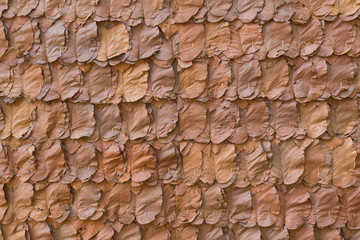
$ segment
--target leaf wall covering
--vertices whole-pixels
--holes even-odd
[[[182,239],[187,240],[234,239],[360,239],[360,127],[359,123],[360,69],[360,2],[355,0],[68,0],[0,0],[0,239],[82,239],[87,240],[114,239],[135,240]]]

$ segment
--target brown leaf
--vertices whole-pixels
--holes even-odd
[[[296,101],[291,101],[293,102],[279,102],[272,104],[273,115],[273,119],[274,123],[273,126],[276,132],[277,136],[280,140],[285,140],[293,136],[295,132],[298,127],[298,111]]]
[[[101,67],[96,64],[92,64],[90,70],[84,74],[84,94],[89,98],[91,103],[103,103],[108,101],[112,96],[115,93],[116,79],[113,75],[110,66]]]
[[[355,147],[353,142],[351,138],[347,138],[343,140],[342,139],[342,143],[334,149],[332,150],[333,168],[333,182],[335,186],[344,188],[349,186],[353,177],[354,170],[355,166],[355,160],[357,155]]]
[[[119,92],[118,94],[123,96],[125,102],[134,102],[144,97],[148,89],[148,83],[147,81],[149,72],[149,66],[147,62],[143,61],[138,61],[135,65],[131,65],[126,71],[119,73],[118,80],[118,86]]]
[[[136,240],[141,240],[142,238],[141,231],[140,233],[140,228],[136,223],[132,223],[134,224],[124,225],[119,232],[115,232],[114,237],[114,239],[121,240],[129,240],[127,239]]]
[[[339,209],[338,198],[337,194],[335,190],[331,188],[322,187],[314,193],[313,192],[312,197],[313,209],[316,221],[316,225],[321,228],[327,227],[334,223],[337,217]]]
[[[291,27],[291,26],[289,21],[283,22],[278,22],[270,21],[264,25],[263,28],[263,47],[262,47],[267,54],[268,59],[269,58],[276,58],[282,55],[287,52],[289,48],[292,40]]]
[[[212,111],[210,112],[209,116],[209,120],[211,129],[210,136],[212,143],[218,144],[224,141],[232,135],[237,124],[239,120],[239,110],[238,106],[234,103],[229,101],[223,101]]]
[[[25,222],[30,214],[32,204],[32,200],[34,193],[32,184],[28,183],[20,183],[14,180],[10,183],[5,185],[4,189],[6,198],[9,204],[8,208],[2,221],[2,224],[7,224],[12,221]]]
[[[299,130],[304,131],[304,135],[305,133],[311,138],[317,138],[325,132],[328,126],[328,122],[329,108],[326,102],[319,102],[313,101],[315,102],[304,103],[306,104],[300,104],[300,111]]]
[[[129,47],[129,34],[123,22],[103,22],[98,24],[98,29],[100,41],[100,47],[96,59],[100,61],[105,61],[117,56],[122,55],[120,54],[126,53]]]
[[[60,21],[57,21],[45,32],[43,38],[44,36],[45,51],[48,62],[53,62],[57,60],[64,53],[67,33],[67,29],[65,27],[63,22],[59,20]]]
[[[191,67],[185,69],[181,72],[179,74],[179,89],[180,97],[185,98],[195,98],[200,96],[203,92],[205,88],[207,79],[208,72],[207,71],[207,64],[204,62],[196,62],[198,63],[194,63]]]
[[[78,139],[82,137],[87,137],[91,136],[94,132],[95,123],[94,112],[94,107],[92,104],[88,103],[75,103],[67,102],[70,115],[70,122],[71,136],[69,136],[73,139]]]
[[[82,142],[75,142],[70,140],[64,144],[64,151],[66,158],[67,169],[65,174],[62,180],[66,183],[72,183],[77,178],[83,182],[87,181],[93,176],[97,169],[98,161],[96,157],[95,148],[92,143]]]
[[[135,144],[129,143],[125,148],[130,168],[131,176],[132,181],[137,182],[142,182],[148,180],[156,171],[156,160],[154,151],[152,147],[148,144],[143,142],[144,143]]]
[[[186,142],[182,144],[186,144],[188,145],[185,153],[182,149],[182,153],[183,175],[184,183],[187,185],[193,185],[197,182],[201,175],[202,170],[203,154],[201,150],[201,145],[198,143],[188,143]]]
[[[224,22],[214,23],[206,23],[205,26],[205,35],[206,43],[205,41],[206,52],[208,56],[218,55],[222,52],[227,50],[230,44],[230,30],[228,22],[222,21]]]
[[[114,221],[119,218],[119,221],[124,224],[128,224],[132,222],[135,217],[132,213],[130,207],[131,200],[130,185],[122,183],[117,183],[112,187],[110,191],[105,192],[105,200],[106,204],[105,211],[107,217],[110,221]]]
[[[358,106],[356,100],[348,99],[344,99],[342,100],[334,100],[329,102],[330,104],[330,122],[328,128],[328,132],[332,135],[341,134],[345,135],[351,133],[354,128],[357,124],[358,120]]]
[[[285,89],[288,84],[289,80],[289,72],[287,63],[285,59],[281,57],[279,58],[271,60],[267,59],[261,62],[260,61],[262,76],[262,81],[261,94],[271,100],[277,99],[279,97],[285,92]]]
[[[32,181],[37,182],[42,181],[46,179],[49,182],[57,182],[64,174],[66,170],[65,167],[65,157],[60,144],[60,141],[55,141],[49,149],[43,150],[36,150],[34,155],[37,161],[37,166],[36,170],[34,174],[31,178]]]
[[[160,213],[162,205],[162,190],[161,186],[157,185],[153,186],[149,186],[143,185],[141,189],[141,191],[136,197],[136,208],[135,213],[137,222],[140,224],[147,224],[153,221],[158,214]]]
[[[130,140],[134,140],[145,137],[149,129],[150,125],[150,118],[149,118],[147,109],[145,104],[139,101],[138,102],[130,103],[122,103],[121,105],[120,112],[122,116],[125,130],[126,130],[126,133]]]
[[[99,201],[101,196],[101,192],[99,188],[93,183],[89,181],[89,182],[84,183],[82,187],[78,190],[74,190],[74,206],[77,212],[77,215],[79,219],[84,220],[88,219],[90,217],[94,214],[97,209],[99,204],[98,201]]]
[[[251,215],[253,207],[252,198],[251,194],[249,189],[245,188],[230,187],[230,188],[225,189],[226,197],[228,206],[227,207],[227,215],[231,223],[236,223],[240,222],[241,224],[245,224],[249,219]]]
[[[183,184],[179,184],[181,185],[176,185],[175,191],[176,197],[176,218],[179,223],[191,223],[199,213],[198,210],[200,209],[201,203],[201,191],[197,185],[191,186],[187,186]]]
[[[187,23],[185,24],[180,25],[179,30],[179,49],[178,58],[182,61],[186,62],[191,61],[197,57],[201,52],[203,49],[205,45],[205,39],[204,26],[203,24]],[[201,1],[202,3],[202,0],[198,0],[196,1]]]
[[[35,125],[36,115],[36,106],[32,103],[27,102],[23,99],[20,99],[15,102],[11,104],[7,104],[3,102],[0,102],[0,106],[4,115],[5,119],[5,125],[4,129],[0,132],[0,139],[4,139],[12,135],[14,137],[19,139],[26,138],[29,136]]]
[[[285,224],[288,229],[295,229],[304,224],[309,217],[311,209],[310,195],[304,186],[300,185],[295,186],[285,194]]]
[[[303,148],[298,146],[292,139],[288,139],[290,140],[282,141],[279,146],[280,150],[281,172],[284,184],[288,185],[293,184],[297,182],[304,172],[305,159],[304,154],[304,150]]]
[[[202,103],[196,102],[188,102],[179,112],[179,123],[180,133],[186,140],[191,139],[193,139],[197,137],[204,131],[206,122],[206,109]]]
[[[195,15],[203,5],[203,0],[197,0],[193,1],[187,0],[177,0],[175,1],[174,2],[174,20],[178,23],[185,23],[189,21],[191,17]]]
[[[264,184],[259,186],[252,189],[252,195],[254,199],[255,206],[257,217],[257,222],[259,226],[264,227],[268,227],[273,225],[277,219],[280,212],[280,208],[279,197],[276,190],[274,186],[268,186]]]
[[[175,129],[178,119],[177,105],[175,102],[171,101],[153,101],[151,104],[152,114],[154,119],[152,128],[154,129],[156,139],[157,138],[161,138],[166,137]]]

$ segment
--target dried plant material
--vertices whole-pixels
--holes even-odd
[[[98,207],[98,201],[100,200],[101,194],[100,190],[95,184],[91,182],[86,182],[88,183],[84,183],[82,187],[78,190],[74,190],[74,206],[77,211],[77,215],[79,219],[84,220],[85,220],[92,216]]]
[[[150,66],[149,75],[149,79],[148,94],[149,94],[154,98],[167,98],[171,96],[175,85],[175,74],[172,66],[164,68],[159,66],[155,64],[151,64]]]
[[[57,139],[61,139],[69,136],[69,115],[68,110],[66,104],[60,101],[53,101],[50,103],[39,102],[36,102],[37,119],[36,123],[30,137],[35,139],[39,141],[44,141],[49,138],[53,140]]]
[[[334,189],[330,188],[321,187],[320,189],[315,192],[312,196],[312,200],[314,208],[314,213],[316,221],[316,225],[321,228],[327,227],[334,223],[337,217],[339,209],[338,201],[338,197],[336,192]]]
[[[266,154],[260,142],[256,142],[248,141],[241,148],[242,152],[243,151],[240,155],[243,160],[244,167],[248,178],[252,185],[256,186],[262,183],[267,179],[268,161]]]
[[[46,179],[50,182],[57,182],[64,175],[65,171],[65,157],[60,144],[60,141],[56,141],[50,148],[45,150],[35,151],[35,157],[37,161],[37,167],[35,172],[31,179],[35,182],[42,181]]]
[[[167,137],[170,132],[174,130],[176,126],[178,119],[177,105],[175,102],[171,101],[160,101],[156,102],[153,102],[151,106],[152,108],[152,114],[154,118],[154,124],[152,128],[153,128],[155,133],[155,137],[158,138]]]
[[[116,239],[123,240],[130,239],[137,240],[141,240],[142,237],[141,236],[140,228],[136,223],[132,223],[134,224],[131,224],[123,226],[119,232],[115,232],[114,237]]]
[[[235,103],[227,101],[222,101],[214,110],[210,112],[209,117],[211,131],[210,136],[212,143],[218,144],[222,142],[232,135],[235,128],[239,119],[239,108]]]
[[[20,183],[15,180],[8,184],[4,186],[5,195],[9,202],[8,208],[5,213],[5,215],[2,221],[2,224],[8,224],[13,221],[22,222],[26,221],[31,211],[32,200],[34,193],[33,187],[31,183]]]
[[[206,121],[206,110],[202,103],[196,102],[190,102],[182,108],[179,112],[179,123],[180,133],[186,140],[191,139],[193,139],[199,136],[203,131],[205,127]]]
[[[269,130],[270,124],[269,110],[265,103],[266,102],[259,102],[255,101],[250,103],[246,111],[246,117],[245,115],[247,132],[250,137],[263,137],[267,132]]]
[[[44,33],[44,37],[45,51],[48,62],[53,62],[57,60],[58,58],[62,56],[66,49],[66,41],[67,31],[65,27],[63,22],[59,20],[59,21],[54,22],[54,24]]]
[[[7,97],[15,99],[19,98],[22,96],[29,100],[34,100],[39,97],[42,88],[44,84],[44,81],[42,73],[42,67],[34,65],[29,65],[28,67],[24,66],[25,69],[18,70],[23,72],[19,74],[15,70],[12,74],[11,77],[13,81],[12,89]]]
[[[237,10],[240,21],[245,22],[250,22],[256,17],[257,13],[261,11],[264,5],[264,1],[262,0],[257,0],[253,1],[249,0],[244,0],[246,1],[237,1]]]
[[[126,133],[131,141],[132,140],[133,140],[145,137],[148,131],[150,123],[150,118],[149,118],[147,109],[145,104],[140,102],[136,102],[134,103],[127,103],[121,104],[121,113],[123,120],[125,130],[126,128]]]
[[[273,60],[266,60],[261,62],[262,82],[261,95],[265,96],[270,100],[276,99],[284,93],[285,89],[288,84],[289,78],[289,72],[287,63],[285,59],[281,57]]]
[[[351,133],[354,128],[357,124],[358,120],[358,108],[356,100],[346,99],[340,101],[335,100],[330,102],[330,113],[329,111],[330,122],[328,128],[328,133],[332,135],[339,134],[343,134],[345,135]]]
[[[96,124],[99,126],[99,130],[101,138],[106,141],[107,140],[111,140],[115,138],[120,133],[121,127],[121,122],[120,111],[117,105],[96,105],[95,108],[95,119],[98,119],[97,120]]]
[[[50,66],[52,82],[50,92],[46,95],[54,95],[54,98],[61,98],[61,100],[66,100],[75,97],[76,94],[78,94],[83,84],[83,77],[77,64],[73,64],[61,66],[56,66],[55,64]]]
[[[304,171],[305,160],[304,155],[304,149],[300,146],[297,145],[293,140],[289,139],[280,143],[279,148],[280,153],[281,169],[281,173],[283,180],[284,184],[293,184],[297,182]]]
[[[133,221],[134,217],[131,213],[130,209],[131,197],[130,189],[128,184],[118,183],[117,183],[108,191],[103,194],[105,194],[104,201],[106,202],[106,206],[105,210],[107,217],[110,221],[114,221],[119,218],[120,223],[129,223]]]
[[[335,18],[335,20],[326,24],[325,27],[325,37],[324,41],[319,50],[318,55],[326,57],[333,54],[340,55],[347,53],[351,48],[352,44],[355,39],[355,32],[351,23],[340,20],[340,18]]]
[[[95,121],[94,116],[94,107],[92,104],[88,103],[72,103],[68,102],[68,107],[70,115],[70,122],[71,136],[69,136],[73,139],[78,139],[82,137],[87,137],[91,136],[94,132]]]
[[[149,70],[149,66],[147,62],[143,61],[139,61],[134,65],[130,66],[126,71],[119,73],[118,78],[118,86],[119,92],[123,97],[125,102],[134,102],[144,97],[148,89],[148,82],[147,82]]]
[[[178,58],[182,61],[186,62],[191,61],[197,57],[202,51],[205,46],[205,32],[203,24],[187,23],[185,24],[180,25],[179,30],[179,49]]]
[[[120,22],[104,22],[101,24],[99,24],[98,28],[100,41],[100,45],[96,59],[100,61],[105,61],[120,55],[124,53],[128,50],[129,46],[129,34],[124,24]]]
[[[207,55],[210,56],[217,55],[224,51],[229,47],[230,43],[230,31],[229,24],[226,22],[221,22],[219,23],[209,23],[205,24],[205,37],[206,41],[205,44]]]
[[[223,96],[228,87],[232,80],[231,73],[231,68],[230,61],[218,61],[218,59],[214,58],[208,62],[208,95],[213,98],[219,98]]]
[[[1,184],[8,182],[9,182],[14,173],[14,171],[12,167],[9,162],[8,158],[7,147],[3,145],[0,142],[0,180]],[[1,216],[0,218],[1,220]]]
[[[208,21],[213,22],[217,22],[225,17],[232,4],[232,2],[231,0],[227,0],[220,2],[219,2],[215,0],[206,0],[205,3],[205,4],[207,8],[208,9],[207,14]]]
[[[156,161],[154,151],[150,145],[145,143],[139,144],[131,144],[126,148],[127,158],[129,162],[131,177],[132,181],[137,182],[141,182],[145,181],[151,177],[155,172],[156,165]]]
[[[127,59],[134,62],[140,60],[138,59],[143,59],[147,58],[151,56],[160,49],[162,43],[161,41],[159,29],[157,27],[143,26],[139,26],[141,25],[134,27],[132,27],[132,37],[131,48],[129,53],[129,57]]]
[[[25,16],[29,14],[32,10],[36,8],[39,3],[39,0],[30,0],[26,1],[20,0],[17,0],[13,1],[6,1],[6,4],[8,4],[7,8],[3,8],[6,9],[8,9],[3,12],[3,16],[7,18],[12,18],[15,16]]]
[[[29,229],[30,237],[35,239],[42,238],[47,239],[51,239],[52,237],[49,225],[45,222],[38,222],[33,221],[29,222]]]
[[[280,212],[280,208],[279,197],[274,186],[260,185],[255,187],[251,190],[255,205],[257,220],[258,225],[262,227],[268,227],[273,225],[277,219]]]
[[[191,186],[187,186],[183,184],[179,184],[181,185],[176,185],[175,191],[176,199],[176,218],[178,222],[183,223],[191,223],[199,213],[198,211],[199,211],[201,204],[201,193],[200,189],[197,185]]]
[[[158,214],[160,213],[162,204],[162,190],[161,186],[157,185],[155,186],[146,186],[142,187],[141,191],[136,197],[136,209],[135,213],[137,222],[141,224],[147,224],[153,221]]]
[[[196,14],[202,6],[203,4],[203,0],[197,0],[193,1],[187,0],[185,1],[181,0],[177,0],[172,4],[174,4],[173,9],[174,7],[174,20],[178,23],[183,23],[188,22],[190,18]]]
[[[303,1],[302,1],[305,6],[306,7],[317,17],[324,17],[329,14],[333,9],[335,1],[333,0],[328,0],[324,1],[318,0],[314,1],[310,0],[305,0]]]
[[[273,126],[278,138],[281,140],[285,140],[289,138],[290,137],[292,137],[298,127],[298,114],[297,105],[295,101],[291,101],[293,102],[274,102],[274,104],[272,104],[273,109],[273,118],[274,122]]]
[[[187,185],[193,185],[197,182],[201,175],[202,164],[203,154],[201,151],[201,145],[199,144],[194,144],[188,143],[188,146],[185,148],[189,148],[189,150],[185,149],[186,151],[187,152],[182,152],[183,172],[184,183]]]
[[[123,21],[128,19],[135,8],[135,5],[133,1],[130,1],[116,2],[109,0],[105,0],[103,1],[99,1],[96,10],[95,14],[102,20],[108,19],[109,18],[119,20],[123,20]]]
[[[96,22],[90,22],[86,23],[77,29],[69,28],[69,41],[70,45],[64,53],[61,58],[63,62],[70,63],[74,63],[75,61],[82,62],[87,62],[92,60],[97,57],[99,45],[97,41],[97,27]],[[81,2],[80,0],[76,3]]]
[[[98,163],[94,146],[90,143],[82,143],[80,142],[68,141],[64,147],[64,151],[66,158],[66,163],[67,167],[66,172],[62,180],[63,182],[68,183],[72,183],[77,178],[83,182],[85,182],[89,180],[97,170]]]
[[[234,80],[237,84],[237,93],[240,99],[252,99],[258,95],[261,84],[261,68],[259,62],[256,60],[251,60],[251,61],[240,63],[233,62],[232,69],[234,76]]]
[[[33,44],[34,40],[34,34],[31,22],[29,18],[20,28],[13,30],[15,31],[9,31],[9,44],[8,43],[8,42],[3,31],[0,31],[0,47],[0,56],[1,54],[1,50],[6,49],[10,44],[10,48],[15,48],[17,52],[21,52],[21,54],[28,54]],[[3,26],[1,22],[0,26],[3,30]]]
[[[88,98],[90,98],[90,103],[102,103],[106,101],[111,98],[114,93],[114,89],[116,85],[115,78],[112,73],[110,66],[105,67],[101,67],[96,64],[92,64],[90,70],[84,74],[84,90],[83,94]]]
[[[203,62],[198,62],[200,63],[195,63],[190,67],[186,69],[179,73],[180,84],[179,85],[179,92],[181,97],[184,98],[195,98],[200,96],[204,90],[205,86],[206,86],[207,74],[208,74],[207,69],[207,64]]]
[[[333,168],[333,175],[332,177],[334,185],[338,187],[346,187],[350,184],[353,177],[352,175],[354,171],[355,166],[356,152],[353,142],[351,138],[346,138],[341,144],[332,150]]]
[[[288,229],[295,229],[304,224],[309,217],[311,210],[310,194],[307,191],[302,185],[297,185],[299,186],[295,186],[285,194],[285,224]]]
[[[12,136],[19,139],[25,138],[29,136],[31,132],[35,125],[36,115],[36,106],[32,103],[30,103],[23,99],[20,99],[15,102],[11,104],[3,103],[5,102],[0,102],[1,109],[4,115],[5,125],[3,129],[0,133],[0,139],[4,139]]]
[[[326,167],[325,156],[324,154],[325,150],[321,143],[318,139],[316,139],[306,148],[304,153],[305,159],[304,181],[309,184],[316,184],[322,177],[323,179],[323,171],[327,171]]]
[[[291,25],[294,38],[291,43],[290,47],[286,55],[293,56],[301,55],[302,56],[307,56],[313,54],[321,45],[323,41],[323,34],[320,21],[312,18],[309,22],[303,25],[297,25],[293,24]]]
[[[325,132],[328,126],[328,122],[329,108],[326,102],[319,102],[313,101],[315,102],[304,103],[306,104],[300,104],[300,112],[299,129],[305,133],[311,138],[317,138]]]
[[[353,83],[353,80],[355,75],[355,71],[357,67],[355,63],[352,62],[351,58],[343,56],[342,56],[338,58],[328,67],[328,75],[327,73],[328,79],[328,87],[332,96],[335,97],[341,96],[342,93],[346,93],[346,91],[350,88]]]
[[[280,23],[272,21],[266,23],[263,28],[263,48],[266,53],[268,58],[276,58],[280,56],[285,54],[288,50],[292,41],[291,28],[290,22],[286,22]]]

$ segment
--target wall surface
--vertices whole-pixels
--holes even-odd
[[[0,239],[37,239],[202,240],[350,239],[360,240],[360,137],[359,114],[360,74],[360,2],[356,0],[87,0],[0,0]]]

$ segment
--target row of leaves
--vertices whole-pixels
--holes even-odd
[[[253,60],[241,63],[213,58],[193,63],[190,67],[178,71],[172,66],[160,66],[153,62],[139,61],[133,65],[123,63],[113,67],[107,66],[101,67],[94,63],[83,65],[72,64],[68,65],[62,65],[58,62],[42,65],[36,65],[26,61],[13,68],[11,62],[0,63],[0,97],[7,102],[12,102],[22,97],[29,101],[40,100],[50,101],[58,99],[79,102],[89,101],[96,104],[143,101],[147,102],[160,99],[175,99],[179,97],[183,99],[197,99],[203,102],[224,98],[230,100],[238,99],[251,100],[260,97],[270,100],[277,100],[287,101],[295,99],[299,102],[308,102],[316,100],[355,98],[359,95],[360,80],[358,59],[344,56],[334,56],[330,58],[323,58],[315,57],[304,60],[300,58],[292,59],[287,59],[283,57],[259,61]]]
[[[165,143],[155,142],[151,145],[147,143],[135,143],[127,142],[124,147],[116,143],[99,141],[91,143],[80,140],[67,139],[62,141],[57,140],[53,142],[35,143],[28,141],[12,140],[8,142],[3,141],[0,149],[1,183],[7,183],[14,177],[22,182],[30,182],[41,186],[52,182],[71,183],[77,180],[84,182],[91,180],[99,184],[105,180],[114,183],[124,183],[129,181],[135,186],[146,184],[153,185],[159,180],[169,183],[177,183],[182,182],[187,185],[201,184],[209,186],[214,185],[224,188],[232,184],[239,187],[255,186],[268,182],[275,184],[281,184],[290,185],[302,182],[308,186],[313,186],[318,184],[331,185],[341,188],[346,188],[359,185],[359,144],[350,138],[338,138],[334,137],[327,140],[310,139],[296,140],[290,139],[283,141],[276,140],[250,141],[238,145],[229,143],[216,144],[191,142],[186,141]]]
[[[133,64],[140,60],[152,57],[159,64],[169,66],[176,57],[181,68],[187,68],[192,65],[192,61],[198,58],[219,56],[222,60],[236,59],[241,62],[252,60],[263,60],[267,58],[273,59],[283,55],[293,59],[299,56],[305,58],[309,56],[328,57],[335,55],[346,55],[357,58],[360,54],[359,46],[360,42],[360,26],[356,21],[346,22],[337,17],[331,22],[324,22],[323,20],[313,19],[304,24],[292,24],[288,21],[283,22],[251,23],[242,24],[237,22],[201,23],[191,23],[177,24],[170,21],[154,27],[144,25],[130,26],[121,22],[102,21],[102,22],[87,21],[82,24],[76,23],[69,25],[60,20],[54,21],[50,20],[42,21],[25,17],[15,17],[17,18],[0,21],[0,55],[7,61],[14,56],[22,59],[25,58],[34,63],[41,64],[58,60],[63,64],[95,62],[101,66],[114,65],[124,62]]]
[[[6,139],[12,137],[19,139],[30,139],[34,142],[67,138],[76,139],[82,138],[91,142],[101,139],[105,141],[111,140],[123,144],[128,140],[141,140],[152,141],[157,139],[161,142],[169,142],[174,139],[193,140],[204,143],[210,142],[218,144],[227,140],[232,143],[241,144],[248,140],[271,139],[275,137],[281,140],[285,140],[290,138],[301,139],[306,136],[314,139],[321,137],[326,139],[332,136],[352,136],[355,140],[359,140],[358,121],[358,101],[353,99],[340,100],[316,101],[305,103],[273,101],[229,101],[221,99],[216,101],[206,102],[177,100],[177,102],[170,100],[153,101],[149,103],[140,102],[115,104],[99,104],[53,101],[49,102],[39,101],[28,102],[23,98],[11,103],[0,102],[0,139]]]
[[[91,181],[84,183],[77,181],[70,185],[58,183],[52,183],[47,186],[34,186],[29,183],[23,183],[14,179],[0,188],[0,213],[1,227],[8,228],[15,230],[17,225],[26,221],[35,221],[41,223],[39,228],[48,228],[46,221],[58,232],[65,226],[75,235],[81,226],[85,228],[94,227],[93,235],[97,234],[102,228],[109,224],[107,231],[114,228],[118,233],[124,226],[139,225],[147,230],[148,223],[156,229],[163,226],[181,229],[189,224],[193,225],[196,237],[198,227],[215,228],[221,231],[221,227],[228,227],[237,229],[241,232],[252,232],[260,227],[284,234],[290,231],[298,229],[304,233],[310,234],[315,226],[331,234],[337,233],[336,229],[345,228],[357,231],[360,227],[360,187],[352,187],[343,191],[323,186],[308,188],[300,184],[289,186],[280,185],[276,187],[272,185],[263,184],[256,186],[241,188],[232,186],[224,189],[214,186],[206,187],[197,185],[189,186],[182,183],[175,185],[165,184],[145,185],[138,187],[123,183],[112,183],[106,182],[98,184]],[[75,223],[73,227],[68,227],[71,222]]]

